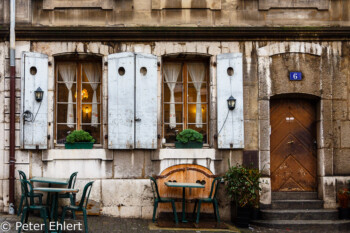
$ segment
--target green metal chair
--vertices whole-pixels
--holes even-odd
[[[58,198],[69,198],[70,200],[71,205],[75,205],[76,199],[76,193],[65,193],[63,194],[59,194]],[[68,185],[68,188],[73,189],[74,189],[76,181],[76,179],[78,172],[75,172],[71,174]],[[76,219],[75,211],[72,211],[73,219]]]
[[[26,197],[24,192],[22,191],[20,202],[18,209],[18,215],[17,213],[18,217],[22,212],[23,205],[23,201],[24,201]],[[41,193],[32,193],[33,197],[34,198],[38,198],[39,200],[39,204],[42,205],[43,194]],[[19,176],[21,181],[22,180],[27,180],[27,178],[24,172],[20,170],[18,170]],[[34,204],[34,202],[31,202],[31,204]]]
[[[160,197],[156,180],[152,177],[149,177],[151,181],[151,186],[153,191],[154,199],[154,205],[153,216],[152,221],[155,222],[155,218],[156,212],[158,205],[158,203],[171,203],[172,205],[175,221],[176,224],[178,224],[178,219],[175,204],[175,200],[170,198],[164,198]],[[154,187],[152,184],[153,181]]]
[[[200,213],[201,203],[212,203],[214,208],[214,214],[216,219],[218,223],[220,223],[220,219],[218,207],[218,202],[216,197],[218,188],[220,183],[222,179],[221,177],[218,177],[214,179],[211,186],[211,190],[208,198],[204,198],[196,199],[194,208],[193,215],[195,215],[197,205],[198,203],[198,207],[196,219],[196,222],[198,225],[199,221]],[[215,187],[215,191],[214,189]]]
[[[73,212],[74,211],[82,211],[84,220],[85,233],[89,233],[88,232],[87,215],[86,208],[90,194],[93,182],[93,180],[85,185],[79,205],[71,205],[63,207],[61,223],[63,224],[64,222],[65,216],[67,211],[69,210]],[[61,232],[61,229],[58,231]]]
[[[48,233],[48,231],[46,219],[48,215],[49,211],[48,207],[40,204],[40,205],[33,204],[34,202],[33,188],[31,183],[27,180],[21,179],[21,188],[23,193],[25,194],[24,203],[23,213],[21,219],[21,223],[22,223],[18,230],[18,233],[20,233],[21,232],[24,219],[25,217],[25,223],[29,222],[28,221],[29,213],[33,211],[39,210],[40,211],[40,215],[44,222],[45,228],[45,233]],[[27,201],[29,197],[30,201]],[[49,216],[49,222],[51,220]]]

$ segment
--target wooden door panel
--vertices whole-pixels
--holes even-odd
[[[316,180],[314,176],[307,170],[303,167],[304,166],[292,156],[288,156],[287,158],[278,168],[271,176],[272,181],[272,190],[275,191],[316,191]],[[291,183],[293,181],[294,185],[298,187],[298,188],[286,186],[287,182]]]
[[[316,151],[314,144],[316,136],[316,112],[314,102],[300,99],[291,100],[287,99],[280,99],[278,100],[271,100],[270,109],[271,132],[270,143],[271,160],[270,162],[272,191],[316,191],[317,186],[316,179],[316,175],[317,171],[316,166],[317,162]]]
[[[299,140],[292,135],[288,135],[272,153],[274,154],[274,161],[271,165],[271,170],[274,171],[286,160],[288,156],[293,155],[294,158],[298,161],[302,161],[305,160],[310,162],[307,162],[303,163],[304,168],[308,170],[310,173],[315,174],[316,172],[316,158],[310,153],[308,149],[307,149],[301,144]],[[287,143],[291,141],[294,141],[294,143],[290,144]]]

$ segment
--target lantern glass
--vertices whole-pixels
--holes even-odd
[[[235,108],[236,103],[236,99],[232,96],[231,95],[227,101],[229,110],[234,110]]]
[[[38,87],[34,94],[35,94],[35,99],[37,102],[41,102],[42,101],[44,92],[43,91],[40,87]]]

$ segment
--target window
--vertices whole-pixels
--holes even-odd
[[[204,143],[208,143],[208,109],[209,89],[208,85],[209,75],[207,62],[199,61],[164,61],[163,70],[163,134],[167,143],[171,143],[175,142],[176,134],[185,129],[193,129],[203,134]]]
[[[71,131],[82,129],[90,133],[95,140],[97,144],[101,144],[101,73],[101,62],[91,61],[78,62],[56,61],[56,110],[55,127],[57,144],[61,144],[65,142],[65,138]]]

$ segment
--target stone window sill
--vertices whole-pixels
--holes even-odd
[[[175,149],[175,143],[163,143],[162,146],[163,149]],[[210,144],[203,144],[203,148],[201,149],[208,149],[210,148],[209,145]]]
[[[156,160],[177,159],[205,159],[218,160],[222,160],[222,158],[221,153],[217,154],[217,150],[211,148],[205,149],[177,149],[168,148],[164,149],[160,149],[158,153],[153,154],[153,156],[152,160]]]
[[[109,161],[113,160],[113,152],[112,150],[102,149],[97,149],[93,148],[95,149],[55,149],[47,150],[43,151],[42,157],[42,161],[67,160],[100,160]]]

